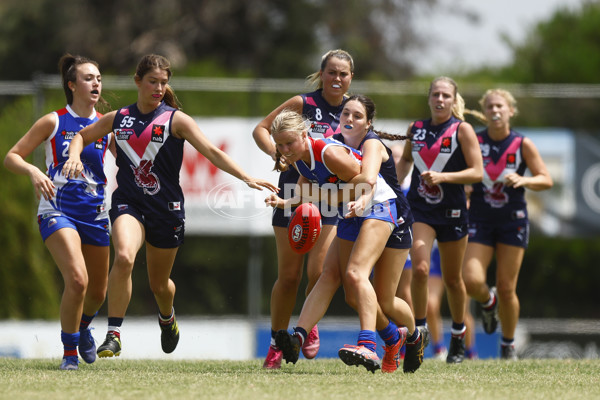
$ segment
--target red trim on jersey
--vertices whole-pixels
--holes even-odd
[[[325,142],[321,140],[317,140],[310,137],[308,137],[311,147],[313,151],[313,154],[315,161],[319,162],[324,163],[322,157],[322,152],[326,144]]]

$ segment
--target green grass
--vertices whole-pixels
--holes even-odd
[[[301,360],[294,366],[289,364],[276,371],[262,370],[262,360],[242,361],[177,361],[102,359],[90,365],[81,364],[78,371],[58,371],[59,360],[25,360],[0,358],[0,399],[169,399],[176,400],[204,398],[209,399],[299,399],[306,400],[329,399],[446,399],[600,399],[600,360],[521,360],[517,362],[490,360],[469,361],[459,365],[447,365],[443,362],[428,359],[415,374],[403,374],[400,370],[393,374],[369,373],[363,368],[349,367],[337,359]]]

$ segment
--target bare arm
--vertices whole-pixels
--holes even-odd
[[[537,149],[533,143],[529,138],[524,138],[522,145],[524,159],[528,167],[531,172],[532,176],[522,176],[516,173],[508,174],[505,178],[505,184],[514,188],[523,187],[536,191],[546,190],[553,186],[553,181]]]
[[[401,184],[408,175],[413,165],[414,161],[412,157],[412,142],[407,140],[405,143],[402,154],[400,158],[396,164],[396,170],[398,182]],[[407,131],[407,136],[410,134],[413,124],[411,123]]]
[[[173,117],[172,126],[172,132],[177,136],[186,140],[199,152],[203,155],[214,165],[218,168],[245,182],[249,187],[260,190],[264,187],[274,192],[278,191],[277,187],[265,180],[252,178],[234,161],[224,152],[212,144],[206,137],[192,118],[182,112],[176,112]]]
[[[25,160],[34,150],[48,138],[54,129],[56,122],[56,118],[54,114],[47,114],[38,120],[20,140],[9,150],[4,159],[4,166],[13,173],[21,175],[28,175],[32,183],[38,200],[42,196],[47,200],[51,199],[54,195],[55,186],[46,174],[37,167]]]
[[[374,188],[377,182],[377,179],[386,150],[381,142],[377,140],[366,140],[362,148],[362,161],[360,174],[354,177],[349,183],[355,185],[361,185],[360,190],[354,191],[353,196],[356,200],[348,202],[348,212],[344,217],[349,218],[363,215],[364,211],[369,204],[374,194]]]
[[[257,125],[253,131],[253,137],[257,145],[263,152],[267,154],[276,162],[276,148],[270,134],[271,125],[276,116],[284,109],[288,109],[302,114],[303,101],[301,96],[297,95],[289,99],[274,110]]]
[[[459,125],[458,140],[461,146],[467,167],[461,171],[451,172],[424,171],[421,175],[427,184],[431,185],[435,185],[443,183],[458,184],[470,184],[480,182],[483,178],[483,162],[480,147],[475,132],[470,124],[464,122]]]
[[[304,194],[302,193],[302,189],[306,183],[311,183],[304,176],[300,175],[294,190],[294,196],[287,199],[283,199],[276,194],[270,194],[265,200],[266,206],[276,207],[282,209],[291,208],[302,203],[305,198]]]

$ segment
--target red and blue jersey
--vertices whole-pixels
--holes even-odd
[[[55,128],[44,144],[47,174],[55,186],[56,196],[49,200],[40,199],[38,210],[38,215],[42,217],[47,214],[59,212],[77,220],[90,221],[108,218],[105,208],[105,194],[106,178],[104,170],[105,157],[110,141],[110,135],[107,135],[88,145],[83,149],[80,158],[83,165],[83,172],[76,178],[67,178],[62,173],[63,166],[68,157],[69,148],[72,138],[82,129],[98,120],[101,115],[95,111],[88,117],[79,117],[68,104],[66,107],[51,113],[56,116]]]
[[[307,137],[310,146],[308,146],[311,159],[309,166],[304,161],[300,160],[294,164],[301,175],[308,179],[308,180],[321,186],[328,184],[338,185],[344,182],[333,172],[327,166],[324,159],[324,152],[331,146],[340,146],[346,149],[355,161],[360,165],[362,160],[362,155],[360,151],[352,148],[332,138],[318,139]],[[371,204],[376,204],[391,199],[395,199],[396,195],[392,188],[388,185],[380,174],[378,173],[377,182]]]
[[[169,212],[184,216],[184,201],[183,192],[179,183],[180,172],[183,156],[184,140],[171,135],[171,123],[176,109],[169,106],[162,102],[155,110],[147,114],[142,114],[135,104],[119,109],[116,113],[113,126],[117,147],[117,153],[116,162],[118,167],[117,178],[118,186],[113,195],[113,207],[115,198],[124,199],[128,202],[135,204],[145,214],[155,215],[159,216]]]
[[[518,219],[527,218],[525,191],[523,187],[517,188],[509,187],[504,184],[505,176],[514,172],[523,176],[527,167],[522,155],[522,148],[523,136],[512,130],[506,138],[500,141],[495,141],[490,138],[486,129],[477,134],[478,139],[483,158],[484,174],[482,182],[474,184],[470,199],[469,221],[486,222],[500,222],[518,218]]]

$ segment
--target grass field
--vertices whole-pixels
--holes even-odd
[[[514,362],[495,360],[467,361],[459,365],[448,365],[443,362],[428,359],[415,374],[403,374],[400,370],[393,374],[369,373],[364,368],[350,367],[335,359],[300,360],[295,366],[289,364],[276,371],[262,370],[262,360],[244,361],[176,361],[101,359],[90,365],[81,364],[78,371],[58,371],[59,359],[31,360],[0,358],[0,399],[170,399],[174,400],[193,399],[301,399],[306,400],[329,399],[490,399],[600,399],[600,360],[521,360]]]

